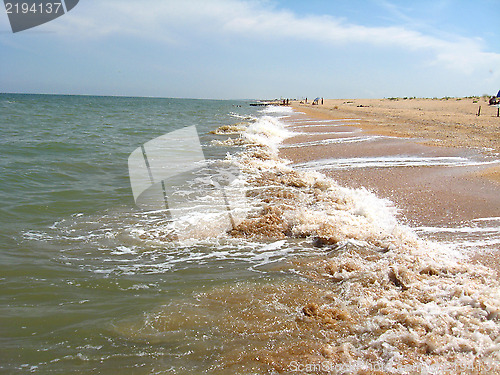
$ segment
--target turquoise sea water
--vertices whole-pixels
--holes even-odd
[[[131,340],[118,333],[116,326],[128,320],[142,318],[144,314],[185,295],[220,284],[262,277],[260,273],[248,268],[260,262],[230,244],[199,243],[165,246],[138,241],[129,231],[149,223],[135,206],[129,180],[127,161],[129,154],[143,143],[178,128],[196,124],[207,157],[223,156],[229,149],[210,146],[210,130],[237,122],[235,114],[255,116],[256,112],[247,102],[198,100],[1,94],[0,99],[0,194],[2,204],[0,208],[0,373],[50,372],[63,373],[100,371],[111,374],[119,368],[126,373],[149,373],[153,368],[170,369],[188,350],[178,349],[180,339],[159,341],[155,344]]]

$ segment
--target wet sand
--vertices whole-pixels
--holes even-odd
[[[482,99],[476,104],[473,99],[448,100],[418,99],[382,100],[326,100],[324,105],[313,106],[294,103],[293,108],[303,113],[302,120],[289,125],[291,130],[300,134],[285,141],[285,145],[280,154],[294,163],[305,163],[328,159],[358,160],[362,158],[375,163],[371,167],[353,168],[327,167],[320,171],[348,187],[365,187],[381,197],[390,199],[397,206],[401,221],[415,227],[422,226],[458,227],[477,219],[500,216],[500,164],[495,163],[500,152],[500,118],[496,117],[496,107],[489,107]],[[500,250],[497,245],[470,256],[473,260],[494,268],[500,276]],[[397,162],[406,156],[408,166],[386,166],[384,158],[392,158]],[[454,165],[454,160],[468,160],[461,165]],[[345,123],[326,121],[348,119]],[[425,165],[429,161],[435,160],[437,165]],[[481,104],[481,117],[476,115]],[[315,128],[313,119],[320,121]],[[335,142],[334,138],[342,138],[341,142]],[[297,142],[303,146],[296,147]]]
[[[229,232],[232,237],[257,240],[303,250],[270,267],[284,278],[220,288],[196,297],[196,309],[207,308],[207,327],[215,326],[224,343],[220,369],[241,373],[349,373],[357,374],[442,373],[486,374],[500,373],[499,328],[500,306],[497,277],[493,270],[469,262],[470,254],[480,248],[484,264],[496,258],[500,237],[498,207],[498,186],[487,178],[478,178],[478,172],[493,167],[494,156],[467,148],[429,146],[411,139],[376,134],[361,128],[362,119],[356,120],[315,118],[307,114],[291,113],[288,108],[270,108],[270,113],[283,113],[279,121],[267,116],[250,123],[240,137],[228,139],[224,144],[241,144],[245,149],[234,158],[247,184],[246,198],[255,208]],[[163,329],[176,329],[178,309],[169,307],[175,316],[159,313],[154,323]],[[399,221],[394,217],[394,209],[388,201],[378,197],[389,198],[399,209]],[[198,310],[193,324],[200,323]]]
[[[379,134],[409,138],[414,137],[428,144],[455,147],[477,148],[484,152],[500,154],[500,117],[497,117],[497,107],[488,105],[487,99],[481,98],[418,99],[399,99],[328,99],[324,101],[324,105],[313,106],[295,102],[291,105],[300,111],[319,118],[358,118],[362,128]],[[480,116],[476,115],[481,106]]]

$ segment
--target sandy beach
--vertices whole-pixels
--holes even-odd
[[[474,98],[415,99],[392,98],[388,99],[324,99],[324,105],[315,106],[298,102],[291,103],[296,108],[300,108],[300,111],[326,118],[360,118],[363,129],[368,129],[389,135],[405,137],[416,137],[425,139],[430,143],[444,146],[486,148],[494,152],[500,152],[500,117],[497,117],[497,107],[488,105],[488,98]],[[480,115],[478,116],[479,107],[481,107]]]
[[[497,116],[498,107],[488,105],[488,98],[475,98],[414,99],[395,98],[391,99],[326,99],[323,105],[314,106],[297,102],[292,103],[293,106],[303,112],[319,118],[359,118],[359,125],[365,130],[391,136],[411,138],[418,138],[420,142],[427,144],[454,147],[461,147],[478,149],[485,153],[500,154],[500,117]],[[500,167],[484,171],[485,175],[500,182]],[[479,106],[481,109],[478,117]]]
[[[258,360],[281,372],[299,369],[295,365],[315,365],[329,373],[332,365],[337,373],[400,373],[408,365],[408,373],[457,373],[480,374],[498,373],[498,316],[500,309],[498,298],[498,264],[500,185],[482,172],[498,166],[498,159],[492,147],[462,147],[468,133],[459,134],[456,144],[443,145],[439,138],[425,139],[417,133],[411,134],[404,120],[392,125],[401,132],[378,131],[377,124],[386,123],[391,111],[380,108],[377,115],[364,115],[358,111],[371,107],[348,106],[352,111],[341,111],[335,102],[327,102],[323,107],[294,105],[294,112],[288,107],[271,106],[262,110],[265,116],[251,121],[239,137],[229,138],[224,144],[244,145],[244,150],[234,159],[246,177],[248,189],[246,196],[260,207],[241,220],[229,233],[232,237],[270,241],[287,241],[311,249],[310,253],[279,265],[277,271],[293,270],[308,287],[300,290],[291,285],[270,287],[270,293],[301,301],[292,326],[298,328],[285,340],[287,344],[258,352]],[[279,315],[282,328],[290,316]],[[279,299],[280,306],[291,306],[290,302]],[[255,318],[261,330],[264,319]],[[300,343],[294,347],[294,337],[300,337]],[[478,332],[486,332],[484,337],[477,337]],[[391,367],[383,365],[390,358]]]
[[[389,168],[361,168],[351,169],[327,168],[322,172],[348,187],[365,187],[394,202],[399,210],[401,220],[415,226],[457,226],[461,223],[487,217],[500,217],[500,165],[496,161],[500,152],[500,118],[496,117],[497,108],[490,106],[484,98],[440,99],[326,99],[323,106],[293,102],[293,109],[303,113],[305,118],[313,118],[321,121],[349,119],[343,133],[336,127],[336,134],[352,134],[357,130],[363,135],[383,136],[374,142],[338,144],[301,148],[292,147],[282,150],[282,155],[286,158],[299,163],[328,158],[390,157],[396,155],[418,155],[430,158],[471,157],[485,161],[474,165],[452,166],[448,165],[395,167]],[[474,254],[473,259],[500,271],[497,253]],[[315,138],[309,127],[307,136],[298,136],[285,141],[291,144],[309,139],[324,140],[332,136],[324,135],[328,128],[323,126]],[[480,105],[481,113],[477,116]]]

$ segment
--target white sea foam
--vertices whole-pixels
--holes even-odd
[[[305,147],[320,146],[332,144],[342,144],[364,142],[369,142],[381,138],[381,136],[362,136],[358,137],[348,137],[330,138],[321,140],[301,142],[299,143],[294,143],[281,146],[283,148],[298,148]],[[323,134],[321,133],[307,133],[310,134]]]
[[[277,156],[276,147],[282,138],[264,135],[277,130],[265,127],[264,133],[257,137],[258,128],[254,128],[251,141],[266,150],[265,159],[250,156],[251,148],[232,159],[238,163],[249,181],[257,181],[257,185],[248,189],[263,208],[261,215],[249,220],[241,232],[247,234],[269,233],[277,235],[320,238],[320,244],[333,246],[330,259],[316,262],[318,277],[330,280],[334,301],[316,305],[308,317],[322,321],[332,309],[340,309],[354,320],[347,336],[339,337],[325,329],[324,338],[332,348],[338,348],[347,341],[351,347],[342,350],[352,359],[351,364],[357,370],[369,367],[375,357],[380,359],[383,370],[401,373],[398,369],[405,363],[412,370],[446,364],[459,367],[471,367],[478,361],[498,363],[500,359],[498,336],[500,332],[500,290],[493,281],[492,272],[482,267],[467,264],[465,255],[459,248],[420,239],[417,232],[473,233],[477,235],[496,233],[495,227],[432,228],[420,228],[416,231],[397,223],[395,209],[389,201],[380,199],[367,190],[343,188],[316,171],[327,168],[393,167],[402,166],[455,166],[486,164],[461,157],[435,157],[401,156],[320,160],[290,166]],[[297,268],[299,273],[310,275],[312,266],[310,262],[305,269]],[[277,121],[270,128],[282,129]]]
[[[484,218],[477,218],[472,221],[499,221],[500,223],[500,217],[486,217]]]
[[[444,227],[435,230],[428,227],[414,229],[401,225],[396,218],[396,206],[367,190],[345,188],[313,169],[313,163],[307,164],[307,170],[300,170],[278,156],[281,141],[292,135],[280,120],[274,117],[264,116],[243,129],[239,139],[244,150],[226,158],[226,162],[237,166],[240,173],[225,189],[230,206],[241,215],[232,232],[221,218],[227,214],[225,204],[210,206],[214,209],[211,213],[203,203],[215,197],[201,195],[192,207],[180,207],[177,217],[191,229],[181,229],[187,235],[180,241],[171,241],[179,230],[165,219],[165,211],[129,213],[90,217],[83,215],[56,224],[47,235],[29,231],[26,236],[56,242],[55,233],[72,244],[62,252],[61,261],[105,276],[149,274],[159,275],[196,266],[217,269],[220,261],[244,263],[246,268],[256,270],[271,263],[288,261],[293,254],[296,259],[287,266],[303,280],[313,279],[303,286],[264,284],[217,287],[191,302],[170,303],[162,314],[146,314],[145,323],[138,328],[117,330],[135,340],[142,338],[148,342],[170,342],[172,335],[178,335],[184,342],[186,333],[203,332],[204,340],[194,337],[192,343],[222,338],[222,348],[231,340],[237,343],[237,361],[247,361],[252,365],[261,358],[277,359],[266,363],[282,363],[291,356],[289,349],[307,346],[307,355],[292,357],[302,363],[334,364],[353,372],[370,368],[400,374],[437,369],[445,371],[491,365],[494,373],[500,360],[500,291],[490,270],[466,263],[466,255],[455,247],[424,240],[418,237],[420,233],[481,235],[493,233],[496,218],[480,218],[475,221],[485,225],[475,232],[472,225],[464,226],[462,232]],[[463,158],[426,158],[422,160],[403,157],[385,161],[389,164],[434,163],[461,165],[470,162]],[[245,357],[241,357],[241,341],[262,342],[266,349],[251,357],[251,343],[245,349]],[[216,317],[205,325],[200,316],[208,311]],[[147,284],[134,283],[126,287],[132,290],[146,288]],[[99,252],[90,252],[89,248],[99,248]],[[188,321],[194,324],[183,331]],[[311,243],[324,248],[311,247]],[[190,343],[189,354],[194,350]]]
[[[290,127],[294,128],[314,128],[323,127],[334,128],[343,127],[347,126],[347,124],[341,123],[329,123],[323,124],[325,123],[302,124],[302,122],[299,122],[298,125],[292,123],[291,122]],[[349,132],[355,133],[363,131],[360,129],[350,129],[349,127]],[[348,126],[352,126],[357,124],[355,123],[351,124],[348,124]]]
[[[287,121],[287,123],[294,124],[298,123],[301,124],[308,124],[312,123],[313,125],[310,126],[314,126],[314,124],[325,124],[321,126],[331,126],[344,125],[341,123],[353,121],[358,121],[361,119],[353,118],[346,118],[344,119],[331,119],[327,120],[307,119],[292,119]]]
[[[304,170],[341,169],[366,168],[384,168],[401,167],[424,166],[446,166],[450,167],[463,166],[473,166],[493,164],[497,162],[487,161],[478,161],[463,157],[429,157],[415,156],[397,155],[395,156],[367,157],[345,158],[338,158],[315,160],[303,163],[295,163],[294,167]]]
[[[257,121],[249,126],[243,133],[243,137],[248,144],[252,144],[262,146],[276,151],[279,144],[285,139],[291,136],[293,133],[285,128],[283,124],[277,118],[269,116],[264,116]]]
[[[249,121],[256,121],[257,119],[256,117],[252,116],[241,115],[233,112],[231,112],[228,114],[232,117]]]
[[[458,226],[448,227],[433,227],[427,226],[414,228],[416,232],[422,235],[437,241],[451,249],[464,252],[466,254],[496,251],[500,242],[500,222],[499,218],[491,217],[493,218],[482,218],[476,219]]]
[[[469,234],[500,233],[500,227],[432,227],[424,226],[422,227],[416,227],[415,230],[420,232],[431,233],[463,233]]]
[[[294,113],[294,111],[291,107],[287,106],[281,106],[269,105],[260,111],[261,112],[265,114],[282,115],[290,115]]]

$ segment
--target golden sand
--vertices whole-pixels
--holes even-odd
[[[498,107],[489,106],[486,98],[409,99],[326,99],[323,105],[302,104],[298,102],[291,103],[293,107],[300,111],[316,117],[341,119],[342,118],[359,118],[359,127],[378,134],[401,137],[418,138],[427,144],[456,147],[476,148],[488,153],[500,153],[500,119],[497,115]]]
[[[491,167],[483,170],[478,173],[479,176],[488,178],[490,180],[494,181],[499,184],[500,184],[500,166],[495,166],[497,167]]]

